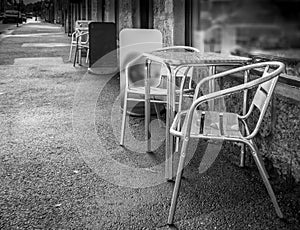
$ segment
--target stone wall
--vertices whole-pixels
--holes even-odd
[[[272,132],[271,138],[267,138],[263,136],[264,133],[262,132],[263,137],[261,141],[262,150],[263,154],[270,158],[274,166],[280,173],[286,177],[292,176],[297,182],[300,182],[300,101],[295,100],[291,99],[279,94],[275,94],[275,121],[274,128]],[[270,115],[266,121],[271,122]],[[262,131],[266,130],[266,127],[262,130]]]
[[[153,12],[154,20],[153,24],[155,29],[157,29],[161,31],[163,36],[163,44],[169,46],[174,44],[174,16],[173,1],[175,0],[154,0],[153,5]]]
[[[92,0],[91,5],[91,19],[94,21],[98,21],[98,14],[102,13],[100,12],[98,12],[98,8],[97,5],[98,7],[98,2],[96,0]]]
[[[161,31],[163,36],[163,43],[168,46],[174,44],[174,9],[173,0],[153,0],[153,27]],[[130,0],[123,0],[119,2],[119,31],[125,28],[130,28],[134,27],[133,22],[134,20],[137,21],[135,17],[137,17],[136,6],[137,2]]]
[[[110,0],[105,0],[104,11],[104,21],[107,22],[115,22],[115,2]]]
[[[278,174],[289,181],[300,182],[300,104],[300,98],[296,96],[299,95],[300,89],[279,83],[278,82],[272,102],[267,111],[259,132],[255,138],[255,142],[259,149],[261,155],[263,156],[268,172]],[[230,108],[231,111],[241,111],[241,107],[237,105],[242,104],[242,94],[234,96],[232,96],[226,99],[226,108]],[[229,150],[231,156],[237,164],[239,161],[239,148],[225,143],[225,149]],[[254,165],[254,163],[249,156],[246,163]],[[291,91],[296,92],[292,95]],[[290,95],[287,95],[288,90]],[[253,91],[250,95],[253,95]]]
[[[111,1],[107,0],[105,0],[104,11],[104,21],[106,22],[110,22],[111,5]]]
[[[127,28],[131,28],[133,27],[132,18],[132,1],[130,0],[121,0],[123,1],[119,1],[119,33],[122,29]]]

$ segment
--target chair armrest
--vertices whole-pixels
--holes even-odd
[[[179,113],[177,113],[171,125],[170,129],[170,133],[175,136],[183,136],[182,132],[181,132],[177,130],[179,121],[181,118],[181,116],[188,113],[188,110],[184,110],[186,111],[182,111]]]
[[[144,57],[143,56],[142,54],[140,55],[139,55],[127,63],[125,67],[125,87],[128,88],[129,88],[129,75],[128,71],[130,66],[131,66],[135,63],[140,59]],[[123,69],[119,70],[122,71],[122,70]]]
[[[266,66],[266,63],[267,63],[271,66],[276,66],[278,67],[277,70],[273,71],[273,72],[267,80],[266,78],[266,81],[275,75],[279,75],[284,70],[285,66],[283,63],[275,61],[270,61],[268,62],[264,62],[251,64],[243,66],[228,70],[206,77],[200,81],[197,85],[195,90],[195,94],[194,98],[195,100],[199,92],[201,86],[205,83],[209,81],[225,77],[230,77],[231,75],[232,74],[249,70],[253,70],[255,68],[260,68]],[[257,82],[255,81],[250,81],[255,83]]]
[[[89,32],[80,32],[82,33],[78,33],[76,37],[78,38],[79,37],[84,36],[89,34]]]
[[[263,77],[257,78],[249,82],[245,83],[225,89],[218,90],[200,97],[198,99],[194,99],[194,101],[191,107],[193,109],[203,102],[214,99],[222,97],[248,89],[250,89],[259,85],[271,79],[280,75],[284,69],[285,65],[283,63],[274,61],[275,62],[267,62],[267,65],[274,66],[278,66],[278,68],[268,75]],[[262,63],[257,63],[232,69],[224,72],[213,75],[203,79],[198,83],[197,87],[207,81],[216,79],[222,77],[229,76],[234,73],[260,67],[266,65],[266,62]]]

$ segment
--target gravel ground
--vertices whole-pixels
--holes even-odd
[[[98,157],[108,154],[116,161],[133,167],[149,167],[163,162],[163,143],[152,155],[130,150],[130,146],[138,145],[138,141],[126,142],[127,150],[118,145],[118,133],[114,132],[114,124],[119,128],[118,118],[113,125],[111,117],[120,117],[120,108],[114,110],[119,90],[119,76],[100,76],[86,74],[86,68],[79,67],[73,68],[71,63],[67,63],[68,47],[50,48],[37,48],[21,47],[22,43],[59,42],[70,42],[69,38],[63,33],[61,28],[48,24],[27,24],[19,28],[13,34],[17,35],[49,32],[53,35],[42,37],[6,37],[0,44],[0,131],[0,181],[1,185],[0,196],[0,229],[169,229],[166,225],[172,191],[173,183],[167,182],[144,188],[136,188],[121,186],[112,179],[118,178],[119,169],[114,166],[110,167],[116,174],[106,178],[101,170],[105,167],[105,160]],[[286,217],[284,221],[278,219],[262,182],[256,170],[247,168],[242,169],[231,163],[224,152],[220,154],[209,170],[202,174],[197,173],[202,153],[208,145],[202,141],[197,148],[197,154],[185,170],[174,225],[171,229],[300,229],[300,212],[299,187],[287,188],[285,184],[272,180],[282,210]],[[76,126],[76,109],[79,105],[75,98],[82,93],[89,99],[83,102],[83,113],[86,105],[96,105],[88,108],[93,110],[94,122],[87,130],[87,136],[82,137]],[[59,65],[13,65],[14,59],[25,57],[62,57],[64,61]],[[95,141],[102,147],[94,150],[98,155],[85,155],[81,148],[90,140],[83,141],[93,130],[99,138]],[[139,118],[130,118],[129,123],[137,140],[142,140],[143,120]],[[102,87],[94,99],[90,93]],[[90,117],[78,117],[84,121],[88,121]],[[130,174],[124,177],[130,182]],[[158,136],[163,131],[157,130]],[[46,27],[41,30],[40,25]]]

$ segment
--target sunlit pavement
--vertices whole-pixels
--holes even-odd
[[[41,18],[38,17],[37,21],[34,16],[33,18],[27,18],[27,21],[20,24],[21,23],[16,24],[18,23],[11,23],[3,24],[1,19],[0,21],[0,34],[8,30],[17,29],[15,28],[20,27],[27,24],[34,23],[42,23]]]
[[[0,22],[0,33],[1,35],[4,31],[5,32],[9,30],[16,29],[16,24],[3,24],[1,20]]]

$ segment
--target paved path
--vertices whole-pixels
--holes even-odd
[[[133,136],[126,135],[126,149],[122,148],[118,145],[120,121],[119,80],[118,76],[108,75],[103,76],[86,74],[86,68],[80,67],[73,68],[72,63],[67,62],[69,48],[64,46],[38,47],[22,45],[30,43],[66,43],[71,42],[59,26],[41,23],[32,23],[20,27],[9,36],[4,38],[0,44],[0,185],[0,229],[43,229],[47,228],[58,229],[193,229],[300,229],[299,220],[299,189],[287,190],[281,183],[275,184],[275,192],[286,218],[285,222],[278,219],[261,180],[255,168],[239,169],[223,151],[208,170],[199,175],[199,163],[207,145],[204,141],[193,147],[197,147],[196,154],[185,170],[177,211],[175,217],[175,227],[169,228],[166,224],[173,184],[164,181],[162,167],[157,167],[164,162],[163,130],[154,122],[157,150],[152,154],[144,154],[143,149],[143,119],[130,117],[129,121]],[[32,36],[36,34],[48,34],[40,36]]]
[[[1,20],[0,22],[0,34],[4,33],[5,32],[10,29],[15,29],[16,28],[16,24],[2,24]]]

